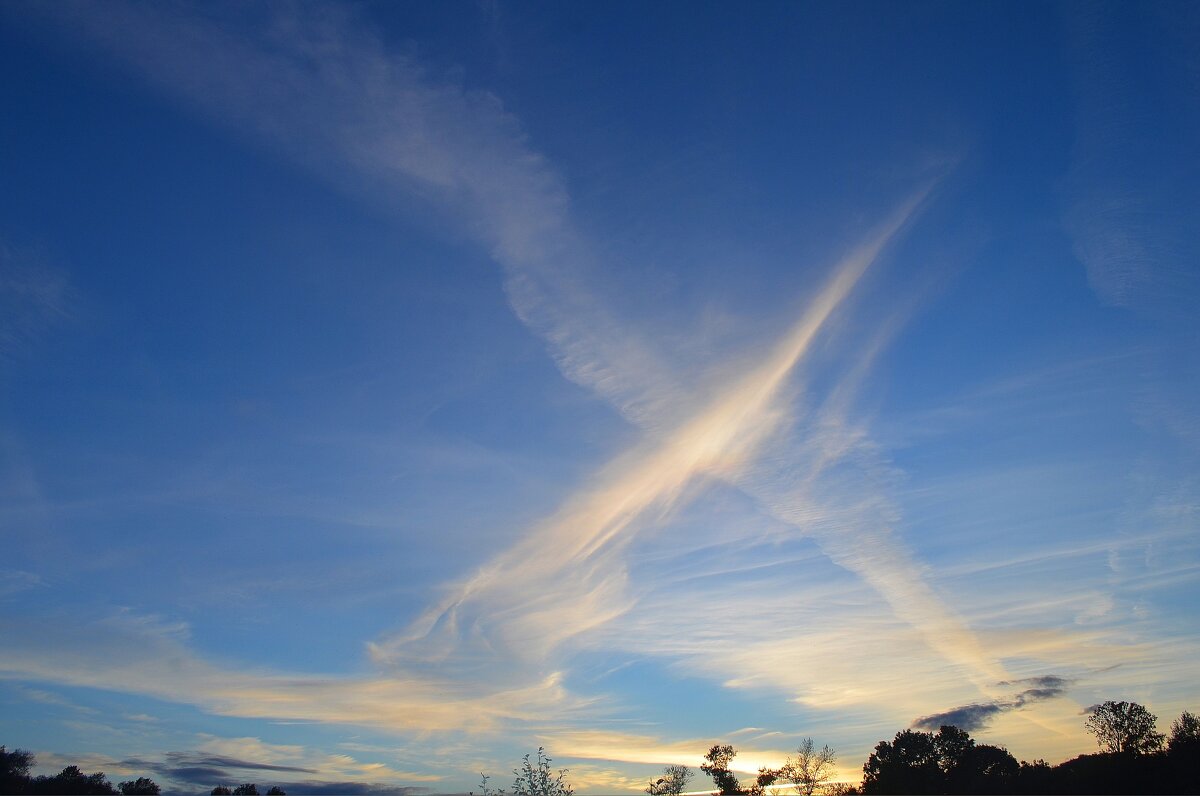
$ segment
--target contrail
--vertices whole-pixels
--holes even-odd
[[[445,657],[457,646],[449,636],[478,637],[492,650],[527,658],[539,657],[569,637],[621,614],[628,606],[623,563],[615,556],[634,536],[633,525],[650,507],[666,510],[676,505],[689,482],[698,475],[740,473],[763,441],[787,419],[782,388],[819,333],[891,239],[912,216],[931,188],[925,187],[902,204],[872,236],[843,259],[797,323],[786,333],[766,358],[661,439],[620,456],[601,469],[592,482],[518,544],[498,556],[414,624],[411,634],[374,650],[383,657],[405,657],[418,646],[417,658]]]

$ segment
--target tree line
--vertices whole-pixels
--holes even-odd
[[[863,766],[862,794],[1103,794],[1200,793],[1200,719],[1186,711],[1173,723],[1169,739],[1156,729],[1156,717],[1138,702],[1108,701],[1090,708],[1084,727],[1096,738],[1100,752],[1082,755],[1054,766],[1040,760],[1019,762],[1003,747],[976,743],[964,729],[946,725],[935,733],[904,730],[891,741],[881,741]]]
[[[66,766],[59,774],[30,777],[30,771],[35,763],[35,756],[26,750],[16,749],[9,753],[5,746],[0,746],[0,794],[27,794],[34,796],[114,796],[119,793],[128,796],[157,796],[160,792],[159,786],[147,777],[121,782],[115,788],[102,771],[86,775],[77,765]]]
[[[715,744],[707,752],[699,769],[713,781],[715,796],[777,796],[791,792],[802,796],[869,796],[913,794],[1200,794],[1200,718],[1185,710],[1172,725],[1169,738],[1156,730],[1156,717],[1139,703],[1108,701],[1090,708],[1084,726],[1096,739],[1101,752],[1085,754],[1054,766],[1040,759],[1020,762],[1002,746],[977,743],[965,729],[943,724],[936,733],[907,729],[877,744],[864,765],[860,784],[833,781],[837,753],[827,745],[817,749],[812,739],[806,737],[780,768],[761,767],[752,781],[741,782],[730,766],[738,751],[730,744]],[[567,769],[552,770],[551,760],[540,747],[534,760],[527,754],[509,790],[492,789],[485,774],[482,786],[483,796],[573,796],[573,788],[566,779]],[[682,796],[694,773],[685,765],[669,765],[643,789],[648,796]]]
[[[1096,738],[1100,753],[1085,754],[1052,767],[1042,759],[1020,762],[1002,746],[977,743],[966,730],[945,724],[936,733],[905,729],[889,741],[879,741],[865,763],[860,785],[832,781],[836,753],[826,745],[818,751],[807,737],[781,768],[761,768],[752,783],[741,783],[729,768],[737,752],[731,745],[713,745],[700,768],[712,781],[718,796],[762,796],[769,791],[793,791],[801,796],[824,796],[915,794],[1141,794],[1163,793],[1200,794],[1200,718],[1185,710],[1172,725],[1169,738],[1156,730],[1156,717],[1138,702],[1108,701],[1092,707],[1083,726]],[[651,796],[680,796],[692,774],[684,766],[670,766],[644,790]]]
[[[86,774],[77,766],[71,764],[55,775],[30,776],[30,771],[36,763],[35,755],[19,748],[9,752],[5,746],[0,746],[0,793],[4,796],[118,796],[158,796],[161,791],[160,786],[147,776],[121,782],[114,787],[103,772]],[[217,786],[211,792],[211,796],[260,796],[256,784],[243,784],[231,789],[225,786]],[[287,796],[282,788],[274,785],[266,792],[266,796]]]
[[[1002,746],[977,743],[964,729],[943,724],[936,733],[908,729],[898,732],[891,741],[879,741],[865,763],[860,785],[833,781],[837,753],[827,745],[819,748],[807,737],[779,768],[761,767],[752,782],[742,783],[729,767],[738,753],[731,744],[715,744],[709,749],[699,769],[713,781],[716,796],[767,796],[790,790],[801,796],[870,796],[900,794],[1200,794],[1200,718],[1186,710],[1173,722],[1169,736],[1157,731],[1157,718],[1138,702],[1108,701],[1090,708],[1084,726],[1096,739],[1101,752],[1085,754],[1053,766],[1041,760],[1019,762]],[[28,750],[0,748],[0,793],[39,796],[157,796],[160,787],[146,776],[112,785],[101,771],[87,775],[76,766],[67,766],[58,775],[30,777],[35,758]],[[535,756],[526,755],[509,790],[491,788],[483,775],[482,796],[574,796],[565,769],[554,770],[542,747]],[[644,789],[648,796],[682,796],[694,774],[686,765],[670,765]],[[259,796],[255,783],[234,787],[216,786],[209,796]],[[268,789],[266,796],[287,796],[278,786]]]

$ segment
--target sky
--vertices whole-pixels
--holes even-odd
[[[1108,699],[1143,702],[1166,728],[1181,711],[1200,709],[1200,139],[1200,7],[1187,3],[354,3],[12,2],[0,9],[0,744],[34,751],[41,774],[75,763],[118,780],[148,774],[172,793],[206,793],[215,784],[281,784],[292,793],[438,794],[478,790],[480,771],[501,786],[522,755],[543,747],[581,793],[636,792],[666,764],[698,765],[712,743],[733,743],[739,772],[780,765],[806,736],[837,749],[840,775],[855,781],[873,745],[903,729],[953,723],[1023,759],[1058,762],[1097,748],[1083,726],[1087,707]]]

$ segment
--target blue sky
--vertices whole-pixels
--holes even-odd
[[[0,622],[0,743],[34,750],[44,772],[75,762],[117,778],[148,773],[181,793],[242,781],[464,792],[542,744],[583,792],[636,791],[666,763],[696,764],[712,742],[734,743],[743,770],[779,764],[805,735],[835,747],[849,779],[878,740],[951,717],[1022,758],[1058,761],[1093,749],[1081,711],[1105,698],[1142,701],[1166,724],[1197,703],[1200,480],[1199,346],[1200,14],[1189,4],[395,4],[16,3],[0,6]]]

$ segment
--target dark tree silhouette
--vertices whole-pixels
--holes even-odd
[[[35,758],[33,754],[25,750],[15,749],[11,752],[7,751],[5,746],[0,746],[0,793],[9,794],[21,794],[27,790],[29,783],[29,772],[35,762]]]
[[[224,786],[217,786],[213,788],[209,796],[232,796],[232,791],[228,787]]]
[[[1047,794],[1053,791],[1054,773],[1053,769],[1044,759],[1037,759],[1031,763],[1021,760],[1017,777],[1017,785],[1014,792],[1029,794]]]
[[[663,775],[656,780],[651,780],[645,792],[651,796],[680,796],[686,788],[688,781],[692,778],[693,774],[689,767],[682,765],[668,765],[663,770]]]
[[[762,767],[758,771],[755,782],[746,792],[750,796],[766,796],[769,786],[774,785],[780,776],[780,771],[766,767]]]
[[[267,791],[267,796],[287,796],[284,790],[278,786],[273,786]]]
[[[1121,701],[1107,701],[1092,708],[1090,717],[1085,722],[1086,729],[1095,736],[1102,750],[1109,753],[1121,753],[1133,755],[1147,754],[1159,751],[1163,747],[1164,736],[1156,731],[1156,717],[1143,706],[1137,703]]]
[[[898,732],[892,742],[880,741],[864,765],[863,790],[864,794],[897,794],[936,793],[940,792],[943,779],[938,748],[931,733],[909,730]]]
[[[1200,762],[1200,718],[1185,710],[1172,724],[1170,736],[1168,742],[1168,750],[1171,755],[1190,755],[1196,757],[1197,762]]]
[[[58,796],[115,796],[117,792],[101,771],[86,776],[78,767],[72,765],[65,768],[58,774],[51,777],[41,776],[32,781],[32,790],[38,794],[54,794]]]
[[[701,770],[707,775],[711,777],[719,792],[723,796],[729,796],[742,793],[742,789],[736,777],[729,769],[729,764],[738,752],[730,745],[718,745],[711,746],[709,751],[704,758],[707,762],[700,766]]]
[[[948,775],[963,764],[974,745],[974,741],[967,732],[955,726],[949,725],[942,725],[934,736],[934,743],[938,758],[938,766],[944,774]]]
[[[251,783],[249,784],[243,784],[238,786],[233,789],[232,796],[259,796],[256,784]]]
[[[947,778],[947,791],[951,793],[994,794],[1012,793],[1017,783],[1020,767],[1016,759],[1004,748],[986,744],[974,744],[965,754],[963,758]]]
[[[144,777],[140,777],[135,780],[122,782],[118,786],[120,792],[126,796],[158,796],[160,793],[160,787],[151,779]]]
[[[795,758],[788,757],[781,771],[781,776],[792,783],[799,796],[813,796],[832,776],[837,753],[827,745],[816,751],[813,739],[806,737],[799,744]]]

